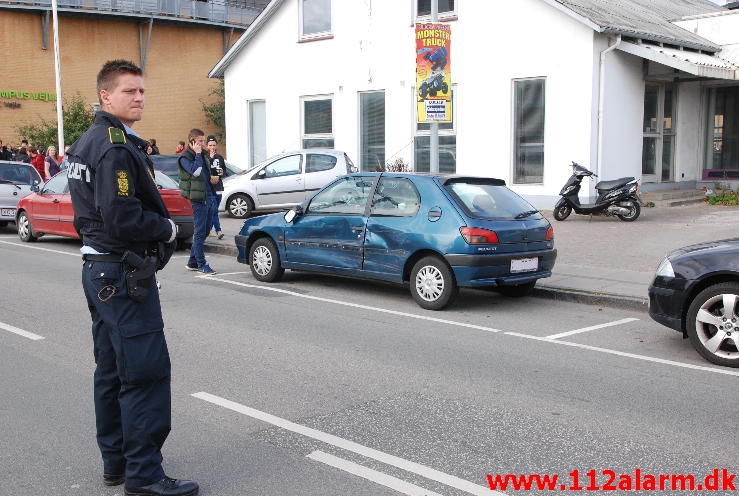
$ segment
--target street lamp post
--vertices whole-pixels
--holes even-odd
[[[439,133],[438,135],[439,125],[435,121],[430,124],[430,174],[439,174]],[[438,22],[438,0],[431,0],[431,19],[432,23]]]
[[[62,107],[63,101],[61,83],[61,77],[60,54],[59,46],[58,25],[57,0],[51,0],[52,7],[54,46],[55,68],[55,79],[57,100],[56,104],[57,110],[58,138],[58,144],[57,155],[64,154],[64,140],[63,117],[63,111]]]

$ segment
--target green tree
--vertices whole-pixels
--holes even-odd
[[[63,112],[64,138],[66,146],[73,143],[93,124],[94,113],[79,92],[70,98],[64,98]],[[36,145],[47,147],[52,145],[57,146],[57,121],[48,121],[41,118],[41,122],[16,126],[16,130],[21,137],[27,139]],[[62,155],[63,150],[57,150]]]
[[[219,131],[215,133],[219,142],[223,141],[225,130],[225,91],[224,80],[220,79],[217,85],[211,89],[209,96],[213,97],[213,101],[211,103],[207,103],[201,99],[202,108],[205,115],[216,127]]]

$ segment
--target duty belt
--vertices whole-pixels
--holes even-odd
[[[86,261],[114,262],[123,262],[122,255],[112,254],[83,254],[83,260]]]

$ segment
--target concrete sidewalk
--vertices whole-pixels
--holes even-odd
[[[658,264],[667,253],[676,248],[705,241],[739,237],[739,207],[718,207],[701,204],[691,206],[666,208],[643,208],[640,219],[631,223],[623,222],[614,217],[591,217],[573,215],[563,222],[553,221],[550,212],[544,212],[555,229],[555,246],[558,250],[558,258],[551,278],[541,280],[537,286],[536,294],[543,297],[647,311],[647,290]],[[225,236],[222,241],[210,236],[206,243],[206,251],[235,255],[234,235],[240,230],[243,221],[229,218],[222,214],[221,221]]]

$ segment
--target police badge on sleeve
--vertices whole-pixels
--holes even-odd
[[[130,191],[128,173],[126,170],[117,170],[115,171],[117,183],[117,196],[130,196]]]

